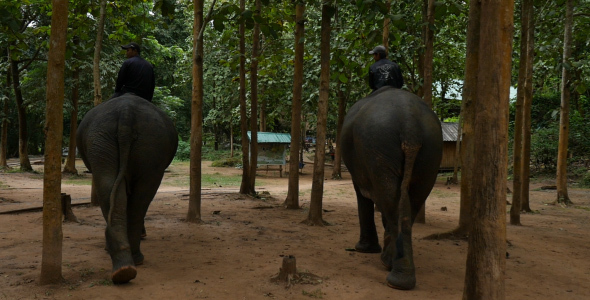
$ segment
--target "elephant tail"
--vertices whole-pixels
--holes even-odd
[[[409,194],[409,186],[411,181],[414,164],[416,160],[417,155],[422,145],[411,143],[405,140],[402,144],[402,149],[405,157],[403,169],[403,175],[401,185],[401,195],[399,204],[400,218],[401,223],[400,227],[402,231],[410,230],[413,222],[413,216],[412,211],[411,200]]]
[[[118,173],[112,188],[109,200],[110,206],[108,217],[108,224],[111,225],[111,220],[112,214],[115,209],[126,212],[127,206],[127,195],[121,199],[117,199],[117,195],[126,176],[133,137],[132,136],[132,127],[128,124],[133,124],[132,121],[133,116],[131,111],[128,109],[123,109],[120,113],[118,124],[117,135],[119,155],[119,162]]]

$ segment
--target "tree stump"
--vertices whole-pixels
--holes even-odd
[[[296,264],[296,259],[294,256],[290,255],[289,256],[283,257],[282,267],[281,267],[278,275],[275,280],[285,282],[289,284],[292,279],[296,277],[297,273]]]
[[[64,222],[74,222],[78,223],[79,222],[77,218],[74,214],[71,207],[71,196],[65,193],[61,193],[62,210],[63,212],[64,218]]]

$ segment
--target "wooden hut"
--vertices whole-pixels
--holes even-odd
[[[266,166],[266,171],[273,170],[278,170],[281,178],[282,176],[283,167],[286,163],[286,147],[291,143],[291,137],[289,133],[257,132],[258,150],[257,167]],[[251,132],[248,130],[247,135],[251,145]]]
[[[454,169],[456,153],[456,148],[458,136],[458,123],[448,123],[445,122],[441,123],[443,138],[443,155],[440,167],[440,171],[451,171]],[[460,161],[459,164],[460,167]]]

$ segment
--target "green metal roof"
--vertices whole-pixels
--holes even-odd
[[[257,137],[258,143],[271,143],[290,144],[291,142],[291,137],[289,133],[283,133],[261,132],[257,132]],[[248,139],[251,140],[251,131],[247,131]]]

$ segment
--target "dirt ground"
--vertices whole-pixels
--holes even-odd
[[[311,227],[301,223],[307,216],[311,191],[311,164],[306,166],[300,178],[300,210],[285,210],[281,205],[286,196],[288,178],[272,171],[260,171],[257,190],[264,193],[260,199],[239,195],[236,186],[217,186],[203,189],[202,214],[203,224],[190,224],[183,221],[188,209],[188,186],[182,183],[189,173],[187,164],[175,164],[169,169],[146,218],[147,238],[141,243],[146,262],[138,268],[137,278],[125,285],[112,285],[109,279],[111,268],[110,258],[104,248],[104,221],[99,208],[86,205],[75,206],[73,210],[80,223],[63,223],[63,285],[39,286],[41,262],[42,215],[40,211],[15,214],[0,214],[0,299],[314,299],[461,299],[464,281],[467,242],[463,240],[424,240],[424,236],[451,230],[457,225],[459,212],[459,186],[445,186],[445,178],[441,176],[427,202],[427,222],[414,225],[414,250],[417,278],[417,287],[410,291],[395,290],[386,286],[385,279],[387,272],[381,264],[378,254],[365,254],[349,251],[357,241],[359,232],[355,198],[349,174],[344,172],[342,181],[327,179],[324,186],[323,217],[330,225],[323,227]],[[531,207],[535,213],[522,215],[523,226],[507,226],[508,256],[506,263],[506,299],[590,299],[590,190],[570,188],[568,193],[576,206],[566,207],[548,205],[555,199],[556,192],[541,190],[540,186],[555,184],[551,181],[537,181],[531,185]],[[0,173],[0,213],[25,208],[42,206],[42,174]],[[278,273],[284,256],[295,256],[298,270],[316,275],[289,287],[270,281]],[[62,191],[71,195],[74,204],[89,202],[90,186],[63,182]],[[239,175],[242,171],[234,168],[212,168],[210,162],[203,162],[203,174]],[[380,236],[383,231],[378,213],[376,219]],[[85,171],[83,164],[77,163],[78,172]],[[328,165],[325,176],[330,177],[332,169]],[[43,165],[34,165],[35,169],[42,172]]]

